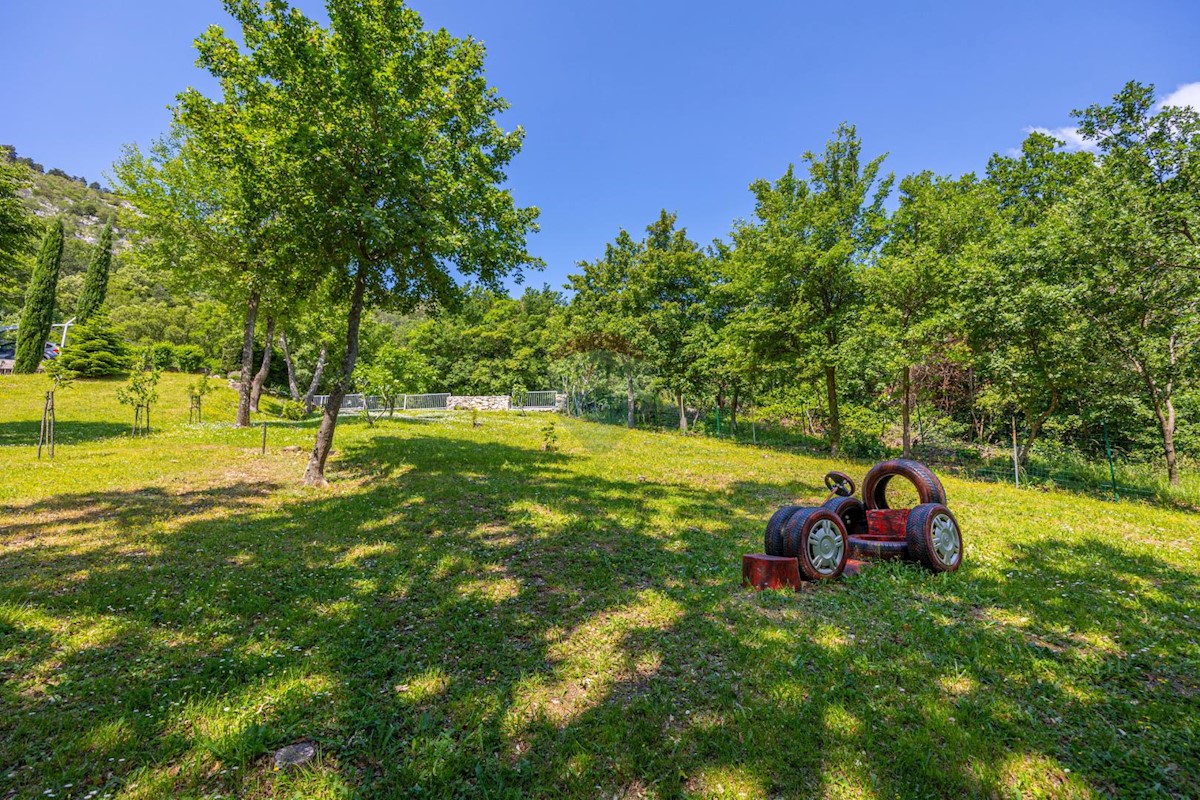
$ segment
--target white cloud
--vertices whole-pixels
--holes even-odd
[[[1096,149],[1095,143],[1085,140],[1078,130],[1073,127],[1048,128],[1042,127],[1028,127],[1024,129],[1026,133],[1039,133],[1051,136],[1064,142],[1066,150],[1075,151],[1083,150],[1092,151]]]
[[[1200,112],[1200,81],[1181,85],[1161,101],[1162,106],[1189,107]]]
[[[1053,137],[1065,143],[1065,149],[1069,151],[1086,151],[1094,153],[1097,149],[1095,143],[1087,141],[1083,138],[1077,128],[1068,126],[1067,127],[1051,128],[1036,126],[1024,128],[1026,134],[1037,132]],[[1153,111],[1158,111],[1167,106],[1190,107],[1200,113],[1200,81],[1181,85],[1163,98]]]

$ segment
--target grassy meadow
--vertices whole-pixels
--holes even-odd
[[[44,377],[0,377],[0,798],[785,797],[1200,797],[1200,515],[1156,506],[946,479],[949,503],[963,527],[967,556],[960,572],[936,577],[907,564],[877,565],[856,577],[798,592],[753,592],[739,586],[741,554],[761,550],[761,526],[777,505],[823,500],[822,475],[835,467],[861,478],[864,466],[675,434],[642,432],[556,417],[557,451],[543,452],[545,415],[452,413],[434,412],[339,425],[329,490],[306,490],[299,483],[316,425],[268,419],[268,453],[260,455],[261,430],[232,430],[233,393],[224,388],[206,400],[206,422],[187,425],[186,376],[164,375],[149,438],[130,438],[131,412],[114,401],[117,382],[81,382],[59,393],[57,459],[35,459]],[[296,741],[316,744],[318,757],[299,769],[274,771],[272,752]]]

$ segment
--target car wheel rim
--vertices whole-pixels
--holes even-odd
[[[807,544],[807,550],[810,562],[815,570],[822,575],[831,575],[836,572],[841,563],[844,547],[844,543],[841,535],[832,521],[826,519],[818,522],[809,533]]]
[[[958,561],[961,555],[961,538],[955,522],[947,514],[937,514],[932,521],[932,543],[934,552],[940,561],[947,566],[954,566]]]

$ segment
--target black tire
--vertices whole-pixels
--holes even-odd
[[[854,497],[834,497],[825,501],[822,507],[830,509],[841,518],[848,535],[852,537],[865,535],[868,531],[866,512],[866,508],[862,501]]]
[[[920,504],[909,512],[906,529],[907,546],[911,557],[933,572],[954,572],[961,564],[963,552],[962,534],[955,517],[943,503]]]
[[[849,544],[844,524],[836,513],[825,507],[803,509],[792,515],[784,526],[782,534],[783,555],[797,558],[798,567],[802,577],[811,581],[834,580],[842,574],[849,555]]]
[[[768,521],[764,537],[764,551],[767,556],[783,556],[783,547],[781,535],[784,526],[792,516],[804,507],[798,506],[785,506],[777,510]]]
[[[886,560],[907,559],[909,555],[909,549],[906,541],[893,540],[871,539],[852,536],[848,538],[851,555],[854,559]]]
[[[912,483],[917,491],[920,504],[946,503],[946,493],[939,479],[927,466],[916,461],[907,459],[897,459],[876,464],[867,474],[862,485],[863,500],[868,510],[888,509],[886,489],[892,478],[901,477]]]

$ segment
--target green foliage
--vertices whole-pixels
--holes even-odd
[[[810,365],[793,377],[807,379],[818,373],[826,382],[828,434],[833,453],[841,447],[837,369],[846,357],[841,348],[853,328],[861,297],[859,270],[874,257],[887,232],[887,218],[883,204],[891,189],[893,176],[880,177],[883,155],[863,164],[860,159],[861,144],[853,126],[841,125],[822,153],[805,153],[809,179],[800,178],[792,165],[775,184],[761,179],[750,185],[756,202],[754,222],[739,224],[732,234],[736,248],[731,277],[740,307],[733,322],[756,359],[793,367],[802,361]]]
[[[406,345],[420,355],[430,370],[426,389],[462,394],[504,395],[510,393],[513,386],[519,384],[535,391],[551,388],[557,344],[557,318],[563,307],[562,295],[547,288],[539,290],[529,288],[519,299],[483,289],[472,290],[456,309],[435,314],[419,322],[405,337]]]
[[[186,372],[190,373],[198,371],[203,366],[205,359],[205,352],[200,346],[192,344],[176,345],[174,351],[175,364],[181,372]]]
[[[713,283],[712,263],[682,229],[676,229],[677,216],[662,210],[658,219],[646,228],[646,238],[637,242],[623,229],[606,249],[604,257],[594,262],[581,262],[582,272],[569,277],[575,293],[567,333],[566,350],[577,353],[605,353],[616,360],[625,377],[627,401],[632,406],[635,391],[634,380],[639,365],[655,377],[654,384],[678,399],[700,387],[705,380],[706,354],[712,342],[712,321],[706,301]],[[686,421],[680,401],[680,428],[686,430]]]
[[[70,387],[79,375],[76,371],[67,368],[61,359],[51,359],[45,362],[43,369],[44,374],[50,379],[54,390]]]
[[[354,381],[359,390],[366,394],[383,397],[389,408],[394,408],[397,397],[403,394],[419,394],[429,391],[437,377],[421,353],[413,349],[387,344],[377,352],[369,363],[361,363],[355,367]]]
[[[1130,82],[1107,106],[1096,105],[1075,113],[1083,136],[1097,145],[1104,157],[1052,215],[1051,257],[1063,261],[1067,271],[1064,290],[1069,292],[1072,309],[1104,345],[1111,364],[1138,383],[1160,427],[1164,455],[1171,484],[1178,484],[1180,477],[1174,437],[1176,426],[1175,392],[1183,379],[1193,373],[1200,340],[1200,194],[1200,113],[1190,108],[1167,107],[1156,112],[1153,88]]]
[[[117,401],[121,404],[135,409],[135,421],[142,411],[148,412],[158,398],[158,386],[162,373],[158,368],[151,369],[135,369],[130,375],[126,385],[117,389],[116,394]]]
[[[0,148],[0,280],[12,280],[16,272],[15,265],[17,259],[24,254],[31,237],[36,230],[33,217],[22,204],[19,194],[30,182],[30,174],[24,166],[10,161],[12,150]]]
[[[303,402],[289,399],[282,402],[280,408],[280,416],[285,419],[294,421],[298,421],[304,419],[306,415],[306,410]]]
[[[63,249],[64,233],[62,219],[56,218],[50,224],[42,242],[26,294],[25,303],[17,333],[17,347],[13,371],[17,373],[35,373],[44,358],[46,340],[50,333],[54,316],[57,285]]]
[[[545,424],[541,427],[540,431],[542,438],[541,450],[545,452],[555,452],[558,448],[558,438],[556,426],[557,422],[554,415],[548,415],[548,419]]]
[[[118,374],[128,369],[130,361],[128,348],[113,328],[106,310],[102,308],[85,323],[72,327],[69,343],[57,360],[62,362],[63,366],[76,372],[83,377],[96,378]]]
[[[106,295],[112,259],[112,242],[113,230],[111,223],[105,226],[101,234],[95,253],[87,271],[75,312],[78,322],[85,322],[103,305]]]
[[[207,374],[201,374],[196,380],[189,383],[187,389],[189,397],[195,397],[202,398],[213,392],[216,387],[211,384],[210,376]]]
[[[161,370],[170,370],[175,364],[176,355],[174,346],[169,343],[161,342],[152,345],[145,351],[146,355],[146,364],[151,367]]]

